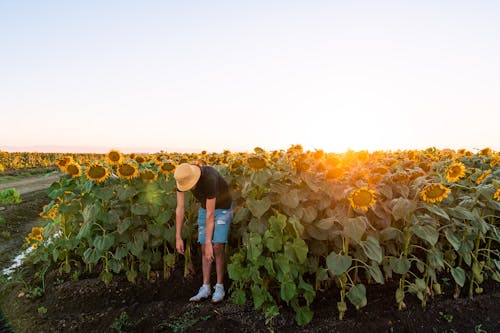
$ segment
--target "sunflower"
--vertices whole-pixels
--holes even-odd
[[[433,183],[435,184],[430,184],[425,187],[421,192],[422,199],[426,202],[431,203],[441,202],[442,200],[446,198],[451,191],[450,189],[438,183]]]
[[[361,187],[357,189],[350,192],[349,199],[352,208],[367,211],[369,207],[373,206],[376,202],[375,195],[375,191],[372,190],[366,187]]]
[[[135,156],[134,160],[139,164],[142,164],[146,162],[147,160],[145,156],[144,156],[139,155]]]
[[[60,170],[66,172],[66,168],[70,163],[74,163],[73,158],[70,156],[65,156],[56,160],[55,164],[59,167]]]
[[[373,173],[381,174],[381,175],[385,174],[389,172],[389,169],[387,167],[383,166],[378,166],[373,169],[372,170]]]
[[[154,163],[158,165],[163,163],[164,161],[167,157],[166,155],[162,154],[158,154],[154,156]]]
[[[153,182],[157,180],[157,173],[151,170],[145,170],[140,173],[140,178],[144,180],[144,181],[148,181]]]
[[[482,156],[488,156],[493,153],[492,152],[491,148],[483,148],[485,149],[481,149],[479,153]]]
[[[500,188],[499,186],[493,196],[494,199],[498,201],[500,201]]]
[[[250,168],[251,169],[255,171],[261,170],[267,167],[268,166],[268,162],[264,157],[260,156],[252,156],[247,158],[247,163]]]
[[[138,173],[138,169],[134,164],[130,163],[121,163],[117,168],[117,172],[119,176],[119,177],[130,180],[131,179],[138,176],[139,172]]]
[[[86,175],[89,180],[94,180],[98,182],[102,182],[108,178],[109,177],[109,173],[108,169],[104,167],[101,163],[91,163],[85,172]]]
[[[110,165],[116,165],[120,164],[123,160],[123,156],[122,153],[116,150],[111,150],[106,154],[105,158],[106,162]]]
[[[72,176],[72,178],[80,177],[82,175],[82,171],[80,165],[74,162],[70,162],[66,167],[65,169],[66,173]]]
[[[476,183],[477,184],[479,185],[488,175],[492,173],[491,169],[488,169],[477,178]]]
[[[38,244],[34,244],[30,247],[33,247],[31,248],[35,250],[38,249]]]
[[[173,163],[169,162],[162,162],[159,166],[159,171],[166,175],[173,172],[175,170],[175,166]]]
[[[446,177],[448,182],[455,182],[464,177],[465,175],[466,168],[464,164],[460,162],[455,162],[450,165],[446,171]]]
[[[410,179],[409,175],[407,173],[401,172],[399,172],[392,175],[391,176],[391,181],[395,183],[405,183],[409,181]]]
[[[41,235],[43,232],[44,228],[42,227],[33,227],[32,230],[31,234],[33,237],[33,238],[37,236],[41,236]]]

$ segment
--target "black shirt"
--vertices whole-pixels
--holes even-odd
[[[231,209],[232,199],[229,190],[228,182],[223,178],[217,170],[210,166],[201,166],[201,176],[194,188],[191,190],[196,199],[200,202],[202,207],[206,209],[206,200],[216,198],[216,205],[215,209]]]

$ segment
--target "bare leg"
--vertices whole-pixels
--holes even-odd
[[[224,243],[214,243],[214,254],[216,267],[217,279],[217,283],[219,284],[223,284],[225,271],[225,255],[224,251],[225,245]]]
[[[202,259],[202,266],[203,280],[203,284],[210,284],[210,280],[211,268],[212,264],[211,263],[205,256],[205,245],[203,244],[201,245]]]

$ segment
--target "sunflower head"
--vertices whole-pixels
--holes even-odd
[[[139,173],[138,170],[137,166],[131,163],[122,163],[116,168],[119,177],[122,178],[130,180],[131,179],[137,177]]]
[[[108,152],[105,157],[106,162],[110,165],[116,165],[120,164],[123,160],[123,156],[122,153],[116,150],[112,150]]]
[[[82,171],[80,165],[74,162],[70,162],[66,167],[65,170],[67,174],[71,175],[72,178],[76,178],[81,176],[82,175]]]
[[[367,211],[369,207],[373,206],[376,201],[375,195],[375,191],[372,190],[366,187],[361,187],[357,189],[350,192],[349,199],[352,208]]]
[[[140,178],[145,181],[153,182],[157,180],[157,173],[151,170],[145,170],[140,173]]]
[[[482,149],[479,151],[479,155],[484,156],[488,156],[492,154],[492,152],[491,148],[487,148],[489,147]]]
[[[138,164],[142,164],[146,162],[147,160],[148,159],[144,156],[140,155],[136,155],[134,158],[134,159]]]
[[[426,186],[421,192],[421,196],[424,201],[430,203],[435,203],[440,202],[444,199],[448,197],[448,196],[451,191],[450,189],[438,183],[434,183]]]
[[[499,186],[494,194],[494,196],[493,196],[495,200],[500,201],[500,188]]]
[[[455,162],[450,165],[446,171],[446,178],[448,182],[455,182],[464,177],[465,175],[466,168],[464,164],[460,162]]]
[[[89,180],[97,181],[98,182],[102,182],[108,178],[109,176],[109,172],[107,168],[105,167],[100,163],[91,163],[87,168],[85,172],[86,175]]]
[[[482,182],[483,182],[486,177],[491,174],[492,170],[490,169],[489,169],[485,171],[476,179],[476,184],[478,184],[478,185]]]
[[[175,169],[176,168],[175,164],[172,163],[167,161],[168,162],[162,162],[159,166],[159,171],[165,175],[172,173]]]
[[[268,165],[268,160],[261,156],[252,156],[247,158],[247,163],[251,170],[257,171],[266,168]]]
[[[56,160],[55,164],[58,166],[61,171],[66,172],[66,168],[70,163],[74,163],[74,161],[72,157],[70,156],[65,156]]]

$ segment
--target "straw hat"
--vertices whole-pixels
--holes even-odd
[[[201,175],[201,171],[200,167],[186,163],[181,163],[176,169],[174,173],[174,177],[176,181],[177,187],[179,191],[187,191],[191,189],[195,186],[199,179]]]

